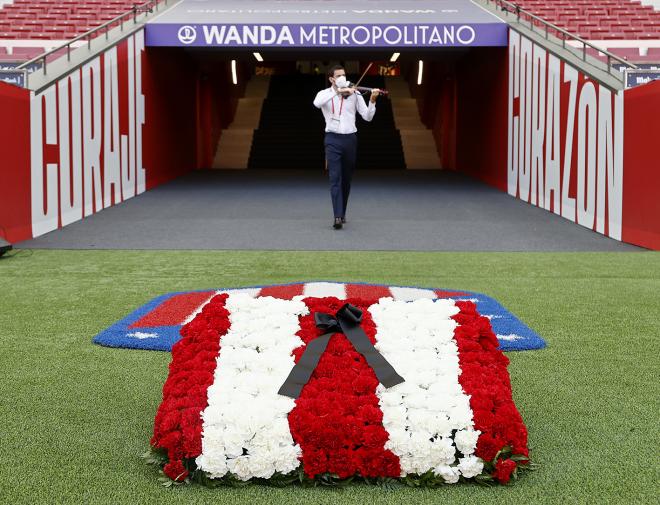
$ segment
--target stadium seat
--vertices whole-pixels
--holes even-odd
[[[650,6],[642,5],[640,1],[634,0],[585,0],[563,1],[520,0],[516,2],[523,8],[529,10],[538,16],[584,38],[609,40],[620,38],[632,40],[643,39],[660,39],[660,13]]]
[[[143,3],[139,1],[113,0],[16,0],[11,4],[7,4],[0,8],[0,38],[36,39],[51,38],[71,38],[102,24],[106,21],[125,13],[129,11],[133,5]]]

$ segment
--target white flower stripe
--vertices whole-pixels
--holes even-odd
[[[304,284],[303,297],[336,297],[343,300],[346,296],[346,289],[345,284],[341,283],[321,282],[313,282]]]
[[[300,447],[294,443],[289,429],[288,415],[295,405],[294,399],[276,394],[294,365],[292,351],[303,343],[296,334],[299,330],[299,316],[308,314],[307,306],[299,300],[290,301],[266,297],[253,298],[250,293],[230,294],[226,304],[231,325],[229,331],[222,338],[213,384],[208,388],[208,405],[202,414],[202,454],[196,458],[196,464],[213,478],[219,478],[230,472],[243,481],[252,478],[270,478],[275,472],[288,473],[299,467]]]
[[[216,291],[211,295],[201,304],[197,308],[192,314],[190,314],[183,324],[191,322],[216,295],[225,293],[232,294],[238,294],[242,293],[250,295],[251,297],[255,297],[259,295],[261,288],[236,288],[238,289],[233,289]]]
[[[383,424],[390,437],[385,446],[400,458],[402,474],[423,474],[431,469],[448,483],[456,483],[461,475],[470,478],[482,472],[483,462],[473,455],[479,433],[473,427],[473,415],[469,401],[458,380],[460,374],[458,349],[453,337],[457,324],[451,317],[460,311],[452,299],[420,299],[410,302],[382,298],[369,309],[377,328],[375,346],[406,381],[389,389],[379,385],[376,392],[383,415]],[[457,448],[463,457],[457,458]],[[452,430],[457,430],[453,439]]]
[[[423,299],[433,299],[437,298],[435,291],[430,289],[417,288],[401,287],[395,287],[393,286],[389,288],[391,293],[394,300],[403,301],[410,301],[422,298]]]

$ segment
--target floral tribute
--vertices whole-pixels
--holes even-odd
[[[376,299],[295,296],[292,300],[223,293],[212,298],[194,319],[182,327],[182,339],[174,346],[162,402],[157,413],[148,461],[162,465],[164,485],[195,481],[210,485],[240,485],[250,481],[272,484],[340,485],[356,479],[387,486],[434,486],[468,480],[506,484],[522,470],[530,468],[526,428],[512,400],[507,358],[500,350],[488,318],[480,316],[473,302],[448,299],[402,301],[387,297]],[[335,314],[348,302],[363,312],[360,327],[375,349],[405,381],[389,388],[380,384],[375,372],[342,332],[334,333],[299,396],[295,399],[277,393],[308,345],[324,333],[315,323],[315,313]]]

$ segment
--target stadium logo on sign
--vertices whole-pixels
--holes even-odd
[[[195,28],[188,25],[186,25],[181,27],[178,31],[178,38],[181,43],[186,44],[190,44],[194,42],[197,37],[197,33]]]

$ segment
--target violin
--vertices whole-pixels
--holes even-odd
[[[349,88],[353,88],[362,93],[368,92],[372,92],[374,88],[363,87],[359,86],[360,83],[369,70],[373,64],[371,61],[356,84],[352,84],[354,83],[349,83]],[[379,94],[386,96],[390,93],[387,90],[379,89]],[[342,93],[343,96],[349,96],[349,93]]]
[[[357,86],[351,83],[351,84],[347,87],[352,88],[361,93],[373,92],[372,91],[376,88],[371,88],[359,86]],[[388,91],[383,89],[379,89],[379,94],[386,96],[390,93]],[[346,92],[342,92],[344,93],[340,93],[345,97],[351,96],[350,95],[350,93]]]
[[[359,86],[354,86],[356,90],[364,93],[365,92],[372,92],[374,88],[363,87]],[[387,90],[383,89],[379,89],[379,94],[386,95],[390,94]]]

